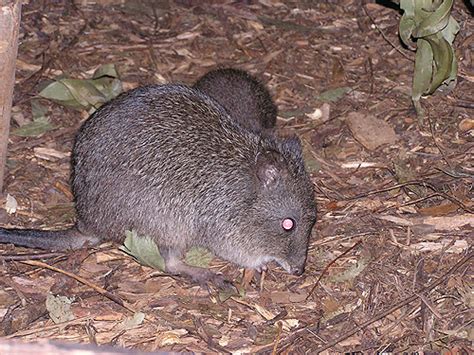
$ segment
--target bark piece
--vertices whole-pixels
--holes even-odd
[[[17,56],[18,42],[18,37],[20,24],[21,0],[8,1],[0,0],[0,93],[0,193],[3,189],[3,183],[5,168],[10,122],[14,81],[15,61]]]
[[[393,144],[399,139],[392,127],[388,123],[373,116],[351,111],[347,117],[346,122],[352,134],[356,140],[366,148],[370,150],[374,150],[380,146],[386,144]]]

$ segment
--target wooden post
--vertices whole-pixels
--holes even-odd
[[[5,172],[5,167],[10,123],[14,83],[15,81],[15,65],[17,54],[21,12],[21,0],[0,0],[0,194],[3,189],[3,183]]]

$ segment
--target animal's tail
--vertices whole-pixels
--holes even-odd
[[[30,229],[12,229],[0,228],[0,243],[10,243],[19,246],[49,250],[60,250],[77,249],[83,247],[87,242],[89,246],[98,244],[100,242],[99,238],[92,236],[88,236],[83,234],[74,227],[66,230],[53,231]]]

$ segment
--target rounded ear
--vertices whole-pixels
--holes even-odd
[[[256,174],[258,179],[262,184],[264,188],[270,188],[276,186],[286,172],[285,160],[282,155],[278,152],[273,150],[267,150],[258,154],[256,158]]]

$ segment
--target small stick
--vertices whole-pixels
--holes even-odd
[[[36,328],[30,329],[21,330],[9,335],[5,336],[4,339],[9,339],[13,338],[26,336],[56,329],[57,328],[65,327],[68,325],[76,324],[80,324],[89,319],[93,319],[93,316],[88,315],[81,317],[68,321],[47,326],[42,325],[42,326]]]
[[[137,311],[130,305],[117,296],[79,276],[74,274],[39,261],[33,260],[26,260],[21,262],[28,265],[33,266],[39,267],[51,270],[65,275],[72,278],[85,285],[91,288],[100,294],[108,298],[119,305],[131,312],[136,313]]]
[[[282,323],[280,322],[277,323],[278,329],[278,330],[275,341],[274,346],[272,351],[272,355],[274,355],[278,354],[277,349],[281,338],[282,330]]]
[[[387,37],[385,33],[381,30],[372,17],[364,5],[362,7],[365,13],[370,20],[373,24],[377,30],[388,43],[398,52],[404,57],[409,60],[412,61],[414,59],[408,56]]]
[[[435,186],[427,182],[418,180],[412,180],[385,188],[374,190],[351,197],[346,200],[353,200],[358,199],[380,193],[385,192],[403,187],[413,185],[420,185],[429,188],[435,192],[428,196],[422,198],[418,200],[412,201],[405,205],[416,203],[433,197],[438,196],[442,197],[448,200],[457,205],[465,211],[470,213],[474,213],[474,210],[469,207],[462,202],[458,200],[458,199],[443,192],[438,191]]]
[[[3,261],[21,261],[30,260],[43,259],[47,259],[65,255],[64,253],[54,252],[48,252],[48,253],[26,254],[10,254],[0,255],[0,260]]]
[[[434,145],[435,144],[439,151],[441,156],[445,162],[446,162],[449,167],[449,168],[453,169],[453,167],[449,160],[447,158],[440,144],[436,141],[435,130],[433,123],[430,117],[430,115],[427,115],[431,134]]]
[[[363,242],[359,240],[351,247],[338,256],[334,259],[326,266],[313,286],[311,290],[305,299],[306,302],[308,299],[312,294],[315,290],[323,276],[327,271],[336,261],[342,257],[347,254]]]

